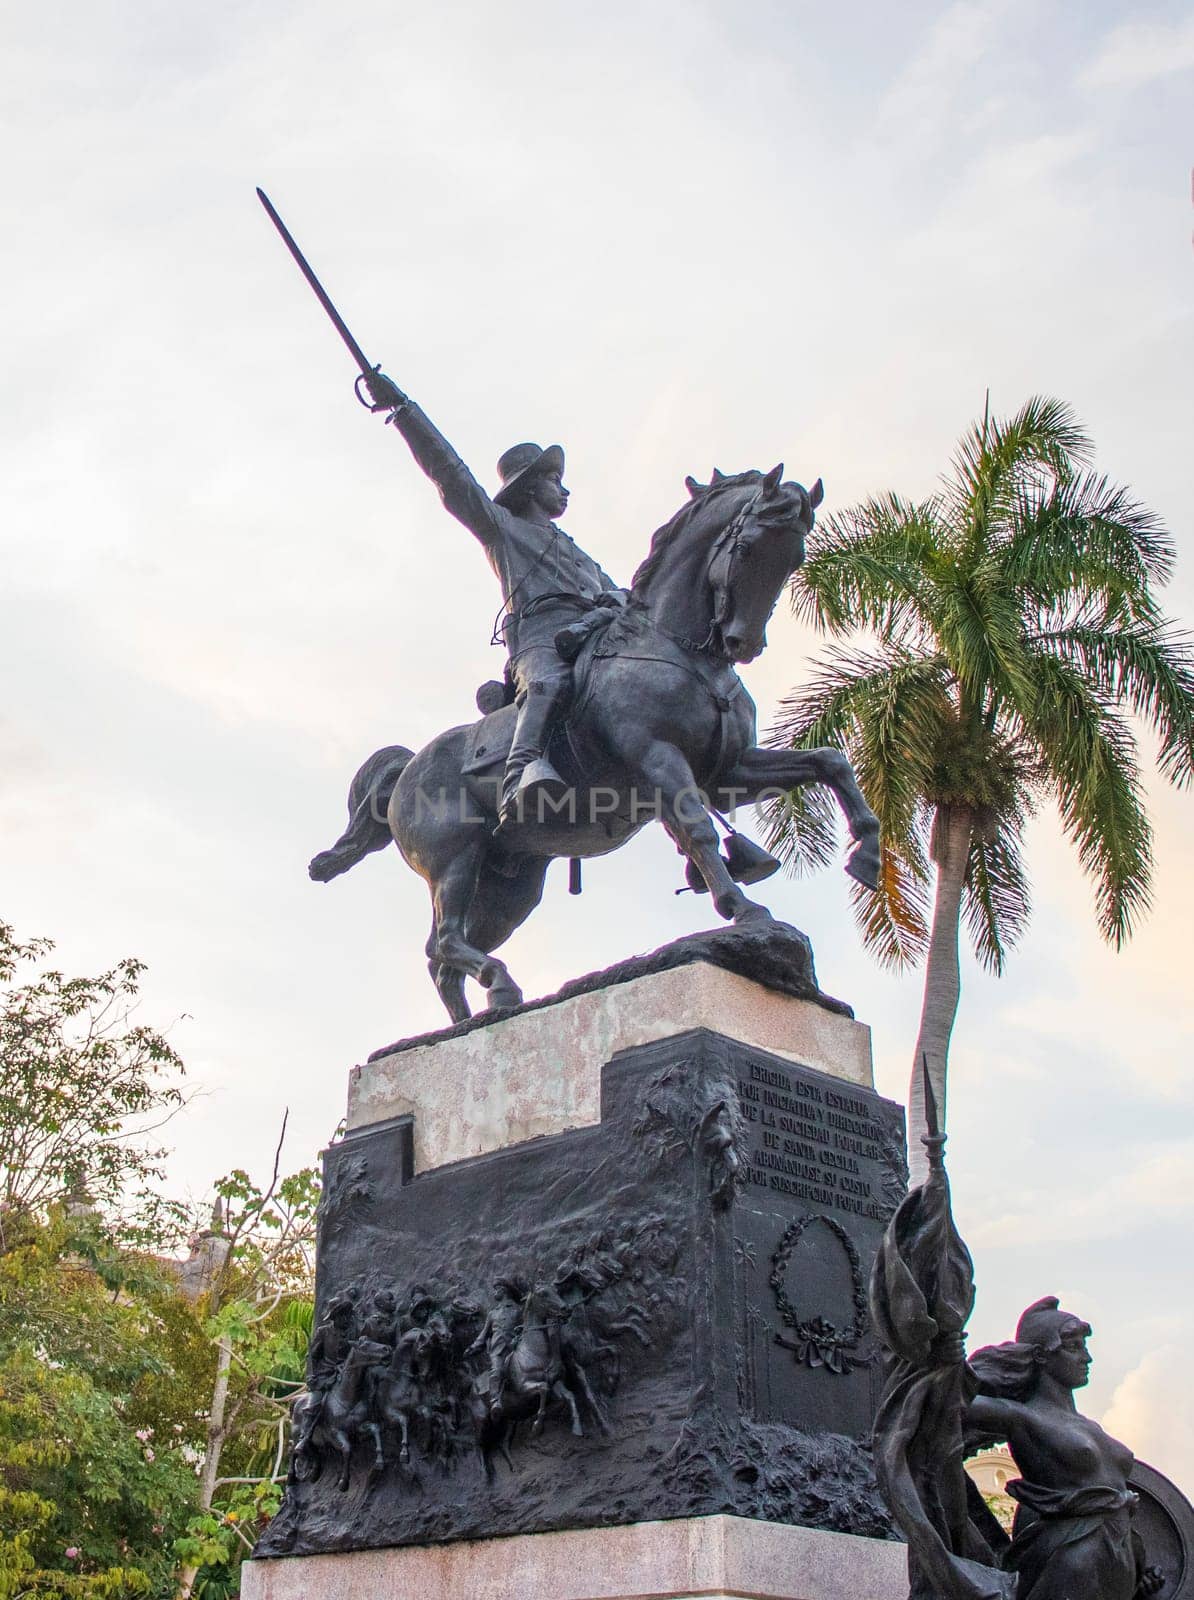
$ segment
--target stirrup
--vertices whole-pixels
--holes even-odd
[[[499,828],[551,820],[556,806],[569,794],[569,787],[547,757],[539,757],[529,762],[521,772],[516,788],[504,793],[499,812]],[[551,812],[545,814],[542,802],[546,798],[553,803]]]
[[[748,885],[764,880],[780,869],[781,862],[762,847],[737,831],[732,831],[726,837],[723,858],[731,877],[736,881]],[[685,866],[685,876],[688,887],[694,892],[700,894],[709,892],[705,880],[690,859]]]
[[[744,835],[733,830],[725,840],[724,859],[732,878],[743,884],[753,884],[769,877],[779,870],[781,862],[766,850]]]

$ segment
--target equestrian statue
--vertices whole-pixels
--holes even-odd
[[[854,840],[845,870],[866,887],[876,888],[880,862],[878,825],[841,750],[784,751],[758,747],[755,708],[734,667],[759,657],[779,594],[800,564],[823,490],[783,479],[783,466],[687,481],[688,501],[658,530],[628,589],[621,588],[557,525],[568,504],[562,447],[516,444],[498,459],[499,488],[490,496],[423,411],[364,356],[265,195],[261,201],[360,366],[356,397],[395,428],[439,491],[445,507],[479,540],[502,589],[502,636],[509,656],[505,679],[478,692],[479,721],[447,730],[417,752],[391,745],[372,754],[351,781],[347,830],[309,863],[312,879],[327,881],[393,841],[430,890],[434,915],[426,952],[432,978],[453,1022],[469,1017],[464,982],[470,976],[486,990],[490,1009],[517,1006],[523,995],[495,950],[523,923],[541,899],[547,865],[557,856],[577,861],[616,850],[650,821],[659,820],[684,856],[689,887],[710,893],[719,916],[738,924],[771,916],[741,889],[778,869],[773,856],[731,829],[723,856],[713,817],[813,782],[830,787]]]

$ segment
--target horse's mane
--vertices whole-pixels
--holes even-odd
[[[751,469],[732,476],[718,475],[715,470],[713,481],[707,485],[701,485],[689,480],[691,499],[653,534],[647,555],[634,574],[631,584],[631,593],[637,598],[642,598],[657,572],[669,548],[686,526],[687,522],[698,508],[703,508],[712,500],[728,490],[761,481],[763,476],[760,471]]]

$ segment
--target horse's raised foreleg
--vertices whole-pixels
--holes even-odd
[[[381,1429],[378,1423],[369,1421],[362,1424],[364,1430],[372,1437],[374,1445],[374,1460],[370,1470],[370,1479],[384,1472],[385,1466]]]
[[[493,1009],[517,1006],[522,1000],[521,991],[514,982],[504,962],[469,943],[465,934],[466,921],[478,890],[478,878],[485,851],[484,840],[474,839],[464,842],[433,887],[436,941],[434,958],[442,968],[453,969],[473,978],[488,991],[488,1005]]]
[[[718,786],[728,808],[781,795],[810,783],[824,783],[833,793],[843,813],[855,844],[846,862],[846,871],[871,891],[878,887],[880,863],[879,822],[860,791],[849,759],[838,749],[776,750],[759,747],[748,750]]]
[[[583,1436],[583,1429],[575,1396],[570,1388],[566,1385],[562,1379],[557,1378],[551,1385],[551,1392],[555,1397],[564,1399],[567,1404],[571,1415],[571,1430],[574,1435]],[[546,1402],[546,1386],[545,1393],[540,1407],[541,1413]],[[603,1421],[597,1411],[598,1418]]]
[[[603,1434],[610,1433],[609,1424],[599,1403],[584,1367],[577,1361],[571,1366],[574,1379],[591,1413]]]
[[[341,1459],[341,1470],[337,1486],[340,1492],[345,1492],[349,1486],[352,1446],[352,1438],[344,1428],[329,1429],[328,1435],[329,1443]]]
[[[705,807],[691,767],[679,749],[662,741],[655,741],[637,756],[636,764],[647,784],[653,788],[660,805],[660,820],[683,854],[693,863],[708,887],[716,910],[723,918],[737,922],[757,918],[770,919],[769,911],[746,896],[732,878],[720,853],[718,833]]]
[[[550,1385],[545,1381],[524,1381],[523,1392],[529,1395],[538,1395],[538,1406],[531,1425],[531,1435],[536,1438],[542,1431],[545,1421],[547,1404],[550,1397]]]

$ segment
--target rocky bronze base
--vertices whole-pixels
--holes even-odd
[[[576,997],[610,989],[650,975],[702,963],[733,973],[777,994],[811,1002],[836,1015],[852,1018],[854,1014],[850,1005],[824,993],[818,986],[811,943],[805,934],[788,923],[769,918],[739,926],[722,926],[682,937],[651,952],[638,955],[566,983],[554,993],[509,1010],[480,1012],[462,1022],[430,1033],[403,1038],[372,1052],[370,1061],[490,1027],[502,1019],[547,1008]]]

